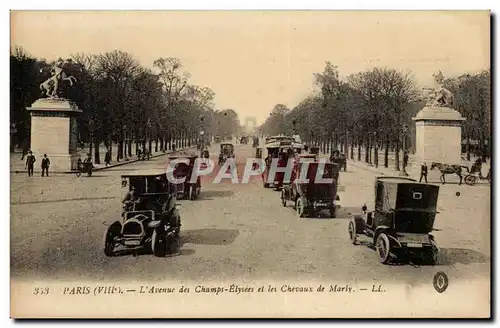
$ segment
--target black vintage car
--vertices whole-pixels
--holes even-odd
[[[235,157],[234,150],[234,145],[231,143],[221,143],[220,146],[220,151],[219,156],[218,165],[223,165],[228,158],[233,158]]]
[[[377,177],[375,184],[375,207],[374,211],[369,211],[364,206],[362,215],[355,215],[349,223],[348,230],[350,239],[353,244],[357,244],[360,235],[368,236],[376,249],[381,263],[386,264],[394,260],[405,258],[416,258],[432,264],[437,261],[438,248],[432,234],[436,213],[439,187],[434,185],[421,183],[409,178],[399,177]]]
[[[122,175],[122,187],[127,189],[127,196],[123,203],[124,207],[121,220],[117,220],[107,227],[104,237],[104,252],[106,256],[113,256],[125,251],[137,251],[141,249],[150,249],[155,256],[161,257],[174,253],[180,232],[181,220],[175,195],[170,190],[166,173],[156,172],[142,172],[135,174]]]
[[[340,199],[337,193],[339,169],[337,165],[332,163],[323,163],[316,161],[314,157],[299,157],[295,163],[291,178],[291,183],[284,183],[281,195],[281,199],[283,207],[287,206],[288,201],[293,201],[298,217],[314,217],[322,211],[327,209],[332,218],[336,217]],[[301,177],[305,177],[307,181],[301,181]],[[302,173],[305,169],[307,172]],[[322,170],[322,172],[317,171]]]

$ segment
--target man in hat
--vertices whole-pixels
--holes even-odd
[[[27,157],[26,158],[26,167],[28,171],[28,176],[32,176],[33,174],[34,168],[34,164],[36,161],[36,159],[31,150],[30,150]]]
[[[46,173],[47,177],[49,176],[49,172],[48,170],[50,165],[50,161],[46,154],[44,154],[43,157],[41,164],[42,173],[42,177],[46,176],[45,175],[44,173]]]

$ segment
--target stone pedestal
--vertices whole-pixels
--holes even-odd
[[[79,156],[77,152],[77,136],[78,134],[76,117],[83,112],[75,104],[65,99],[52,99],[46,98],[35,101],[31,107],[27,108],[31,115],[31,149],[37,160],[35,165],[40,166],[43,155],[46,153],[51,162],[50,171],[55,172],[67,172],[75,169]]]
[[[424,107],[413,119],[416,123],[416,159],[421,163],[425,161],[429,167],[431,162],[436,162],[446,164],[461,164],[461,124],[465,120],[458,111],[446,107]]]

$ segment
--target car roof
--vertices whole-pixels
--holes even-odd
[[[148,170],[138,171],[126,174],[121,175],[122,178],[133,177],[144,177],[161,176],[166,175],[166,171],[164,170],[156,169],[158,170]]]
[[[402,183],[420,183],[416,180],[408,177],[402,177],[386,176],[376,177],[377,181],[384,183],[391,183],[395,184]]]

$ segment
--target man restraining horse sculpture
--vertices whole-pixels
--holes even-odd
[[[40,89],[42,92],[42,96],[46,95],[47,97],[52,98],[60,98],[60,88],[63,82],[68,81],[71,87],[76,82],[76,78],[73,76],[68,76],[64,71],[65,66],[65,62],[60,58],[54,65],[51,71],[52,76],[44,82],[40,84]]]

